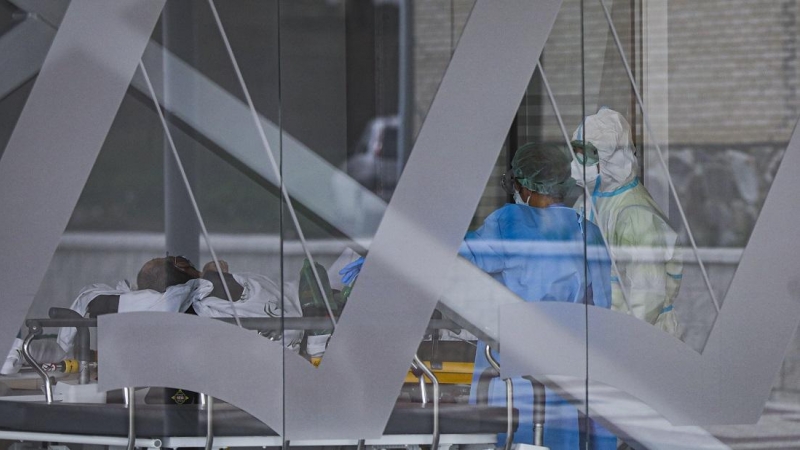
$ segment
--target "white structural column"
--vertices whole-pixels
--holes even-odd
[[[143,51],[163,7],[164,1],[131,0],[107,2],[72,0],[0,162],[0,253],[3,257],[0,263],[0,303],[4,312],[0,317],[0,350],[9,348],[31,304],[121,103]]]

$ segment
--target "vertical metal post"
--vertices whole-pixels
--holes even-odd
[[[546,393],[544,384],[529,376],[522,377],[531,383],[533,391],[533,444],[539,446],[543,446],[543,430],[545,421],[546,403]]]
[[[510,170],[514,155],[519,147],[519,110],[513,118],[509,132],[507,142],[507,149],[506,153],[505,164],[503,167],[503,173],[509,172]],[[512,194],[506,194],[505,199],[507,203],[512,203],[514,202]],[[531,139],[526,130],[525,139]],[[526,87],[525,101],[527,102],[528,93]],[[526,124],[529,119],[526,111],[526,119],[525,117]]]
[[[213,398],[209,395],[207,398],[206,406],[207,410],[207,430],[206,439],[205,450],[211,450],[213,447],[214,438],[213,427],[213,407],[214,403]]]
[[[126,387],[125,392],[126,404],[129,412],[128,419],[128,424],[129,428],[127,450],[134,450],[135,446],[135,389],[132,387]]]
[[[665,160],[669,161],[669,79],[668,75],[669,61],[669,18],[667,0],[662,0],[642,2],[642,47],[640,60],[646,59],[646,64],[642,64],[641,86],[644,104],[648,107],[646,113],[654,127],[652,136],[642,130],[643,165],[644,163],[643,183],[664,214],[669,217],[670,211],[669,172],[660,164],[654,145],[659,145]],[[636,102],[635,95],[632,102]]]
[[[507,425],[506,438],[504,450],[510,450],[513,442],[514,433],[513,422],[513,412],[514,408],[513,395],[514,397],[513,388],[513,382],[511,378],[506,378],[504,381],[506,385],[507,413]]]
[[[511,378],[506,378],[504,381],[506,386],[507,424],[506,438],[504,450],[510,450],[513,440],[514,433],[513,420],[513,411],[514,407],[513,400],[513,382]],[[500,366],[496,359],[492,356],[490,345],[485,345],[484,352],[486,358],[490,365],[496,370],[499,375],[500,372]]]
[[[413,132],[413,106],[414,102],[413,85],[413,3],[409,0],[398,0],[399,16],[399,29],[398,44],[399,48],[398,105],[398,117],[399,121],[398,130],[397,155],[397,179],[399,179],[410,152]]]
[[[166,250],[169,254],[184,256],[199,265],[199,241],[200,229],[198,224],[176,162],[166,141],[164,145],[164,193]],[[185,57],[190,65],[195,58],[194,3],[179,4],[168,1],[163,10],[162,31],[164,48]],[[179,84],[184,85],[181,89],[186,89],[185,84],[191,81],[184,79],[177,79],[172,75],[171,60],[165,56],[163,61],[164,83],[164,103],[167,120],[171,117],[169,104],[172,100],[171,92]],[[185,169],[192,182],[196,171],[195,147],[187,149],[178,149]]]

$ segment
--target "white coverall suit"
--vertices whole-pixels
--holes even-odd
[[[665,216],[636,175],[638,164],[630,136],[630,126],[620,113],[603,107],[597,114],[587,117],[585,121],[586,132],[585,141],[596,146],[599,158],[599,176],[589,181],[590,175],[598,172],[586,169],[587,188],[596,211],[596,217],[587,202],[586,214],[600,229],[609,246],[619,274],[611,270],[612,310],[630,312],[635,316],[679,338],[682,332],[673,309],[673,303],[678,293],[682,276],[682,263],[675,251],[677,235],[667,222]],[[583,126],[579,126],[571,139],[583,141]],[[573,174],[583,171],[576,158],[573,162]],[[575,204],[576,209],[584,209],[584,195]]]

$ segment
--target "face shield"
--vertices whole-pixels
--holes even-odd
[[[591,166],[596,165],[599,161],[599,156],[597,148],[590,142],[588,142],[573,140],[571,144],[575,156],[580,164],[586,166]]]

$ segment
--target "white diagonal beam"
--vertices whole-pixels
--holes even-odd
[[[0,161],[0,255],[4,255],[0,263],[0,299],[4,312],[0,317],[0,348],[9,348],[29,308],[69,219],[124,96],[142,52],[165,1],[134,0],[107,2],[73,0],[55,38]]]

